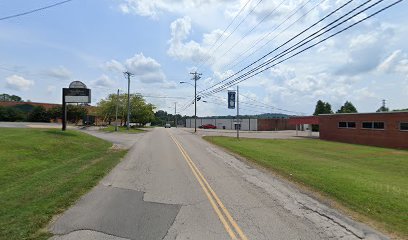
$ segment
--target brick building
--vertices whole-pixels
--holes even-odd
[[[209,117],[205,118],[197,118],[197,127],[201,126],[205,124],[211,124],[217,127],[218,129],[235,130],[238,125],[241,130],[252,131],[272,131],[291,130],[295,130],[296,125],[290,125],[287,118],[270,118],[266,119],[248,118],[241,118],[239,124],[236,119],[230,118],[224,118]],[[194,127],[194,118],[188,118],[185,123],[185,127],[190,128]]]
[[[380,113],[362,113],[340,114],[335,114],[319,115],[320,139],[334,141],[383,147],[398,148],[408,148],[408,112],[382,112]]]
[[[7,107],[16,107],[21,110],[25,112],[30,112],[34,107],[41,106],[48,110],[55,107],[59,107],[62,108],[62,104],[47,103],[33,102],[28,102],[6,101],[0,101],[0,106]],[[90,121],[96,125],[101,124],[106,124],[100,118],[96,116],[96,107],[88,105],[84,107],[87,109],[88,114],[86,116],[85,115],[83,120]],[[60,123],[62,122],[61,118],[57,118],[59,119],[51,119],[51,122],[56,122]]]

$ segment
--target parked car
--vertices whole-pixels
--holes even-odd
[[[201,126],[198,128],[209,129],[216,129],[217,127],[211,124],[205,124]]]
[[[168,122],[166,125],[165,123],[165,128],[171,128],[171,126]]]

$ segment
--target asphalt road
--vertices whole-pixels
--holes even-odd
[[[85,239],[252,239],[383,239],[386,238],[364,225],[355,222],[298,190],[297,188],[267,172],[253,167],[201,139],[201,137],[179,129],[157,128],[145,133],[132,135],[131,149],[125,159],[91,191],[82,198],[72,207],[54,221],[49,229],[56,235],[52,238],[56,240]],[[117,143],[129,142],[129,135],[124,134],[94,133],[93,134]]]

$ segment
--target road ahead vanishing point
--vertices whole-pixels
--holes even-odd
[[[184,130],[157,128],[147,133],[132,135],[133,146],[124,160],[90,192],[80,199],[76,204],[57,219],[49,228],[56,235],[52,238],[58,240],[77,239],[303,239],[386,239],[382,235],[363,225],[355,222],[302,193],[290,184],[270,174],[255,168],[203,140],[199,137]],[[130,141],[128,134],[90,133],[119,144]]]

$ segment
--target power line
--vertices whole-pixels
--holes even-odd
[[[222,33],[212,45],[209,50],[210,53],[214,47],[222,37],[223,37],[226,32],[235,21],[237,18],[243,11],[246,7],[251,1],[252,0],[248,0],[245,4],[239,11],[235,16],[231,22],[229,24],[223,31]],[[201,67],[201,64],[200,65]]]
[[[271,39],[266,42],[250,54],[241,60],[237,62],[236,62],[236,61],[243,56],[248,52],[255,47],[262,41],[269,36],[282,25],[286,22],[286,20],[284,21],[273,29],[272,31],[255,41],[253,43],[250,47],[239,55],[233,63],[235,62],[237,63],[234,64],[230,67],[226,66],[229,68],[233,68],[235,67],[253,55],[275,39],[302,19],[324,2],[327,0],[322,0],[312,8],[310,9],[288,26],[282,30]],[[336,12],[353,1],[354,0],[350,0],[344,4],[339,8],[335,10]],[[295,13],[290,16],[287,20],[289,19],[302,8],[303,8],[304,5],[295,12]],[[306,30],[307,32],[307,30],[316,25],[314,25],[310,27]],[[325,19],[321,19],[318,23],[324,20]],[[302,33],[305,32],[305,31],[302,31]]]
[[[224,56],[229,52],[237,45],[243,40],[254,30],[258,27],[269,17],[287,0],[284,0],[270,12],[266,15],[254,26],[248,31],[245,33],[243,37],[232,45],[229,49],[219,56],[219,58],[223,57]],[[307,1],[310,2],[311,0]]]
[[[362,22],[376,15],[397,4],[403,1],[404,0],[399,0],[369,15],[358,21],[327,37],[317,42],[286,58],[272,65],[265,68],[266,69],[260,70],[260,71],[242,79],[237,78],[222,86],[212,93],[209,94],[212,94],[224,90],[226,86],[227,87],[238,84],[239,83],[255,76],[281,63],[286,61],[315,46],[322,43],[335,36],[341,33]],[[362,12],[360,12],[350,18],[352,18],[357,15],[361,13]],[[279,58],[280,58],[288,53],[284,53],[286,54],[280,56]],[[378,3],[378,2],[370,6],[371,7],[376,4]],[[301,45],[302,46],[307,43],[309,42],[309,41]],[[348,22],[349,19],[344,20]],[[267,66],[269,64],[271,63],[267,63]],[[262,66],[262,67],[266,66],[266,65]]]
[[[348,2],[347,2],[327,15],[321,19],[299,33],[287,41],[282,44],[278,47],[271,51],[252,63],[243,68],[237,72],[226,78],[218,83],[213,85],[213,86],[207,88],[203,91],[206,91],[228,80],[242,72],[255,64],[268,56],[281,47],[287,44],[301,35],[315,26],[329,17],[351,2],[352,0]]]
[[[66,1],[57,2],[57,3],[46,6],[39,8],[35,9],[20,13],[0,18],[0,21],[5,20],[22,16],[30,14],[47,9],[61,5],[71,1],[73,0],[64,0]]]
[[[147,95],[139,94],[143,97],[150,98],[156,98],[171,99],[187,99],[187,97],[183,97],[169,96],[161,96]]]
[[[372,7],[383,1],[381,0],[369,6],[348,18],[344,20],[330,28],[326,30],[322,33],[305,42],[304,41],[320,32],[324,29],[331,25],[332,25],[351,13],[365,4],[371,0],[368,1],[360,5],[344,15],[312,34],[302,40],[279,54],[273,57],[249,71],[237,77],[229,82],[206,93],[207,94],[212,94],[210,93],[221,91],[227,86],[233,85],[233,83],[251,74],[253,74],[245,79],[245,80],[256,75],[272,67],[269,67],[255,74],[253,73],[266,66],[270,64],[310,42],[326,33],[351,19]],[[246,69],[263,59],[289,42],[295,38],[292,38],[286,42],[265,55],[249,65],[232,76],[236,75]],[[278,62],[278,64],[289,59],[314,46],[318,44],[316,44],[315,44],[301,51],[282,61]],[[342,32],[363,21],[359,21],[344,29],[341,32]],[[328,37],[330,38],[340,33],[339,31],[335,34]],[[224,80],[216,85],[218,85],[223,82],[226,80]],[[215,85],[213,86],[207,89],[213,88]],[[319,44],[323,41],[319,41],[318,43]],[[377,11],[374,15],[379,13]],[[383,11],[387,8],[380,10]],[[325,42],[328,38],[324,39]],[[394,5],[400,1],[393,4]],[[367,18],[364,18],[365,21]],[[272,65],[276,66],[277,64]],[[289,51],[287,50],[292,49]],[[372,17],[372,15],[369,16]]]
[[[227,37],[211,52],[214,52],[220,48],[229,38],[239,27],[249,16],[263,0],[259,0],[258,2],[250,11],[238,24],[233,30],[232,32],[227,35]],[[209,61],[211,59],[212,59],[211,53],[209,57],[202,63],[197,67],[198,69],[203,65]]]

